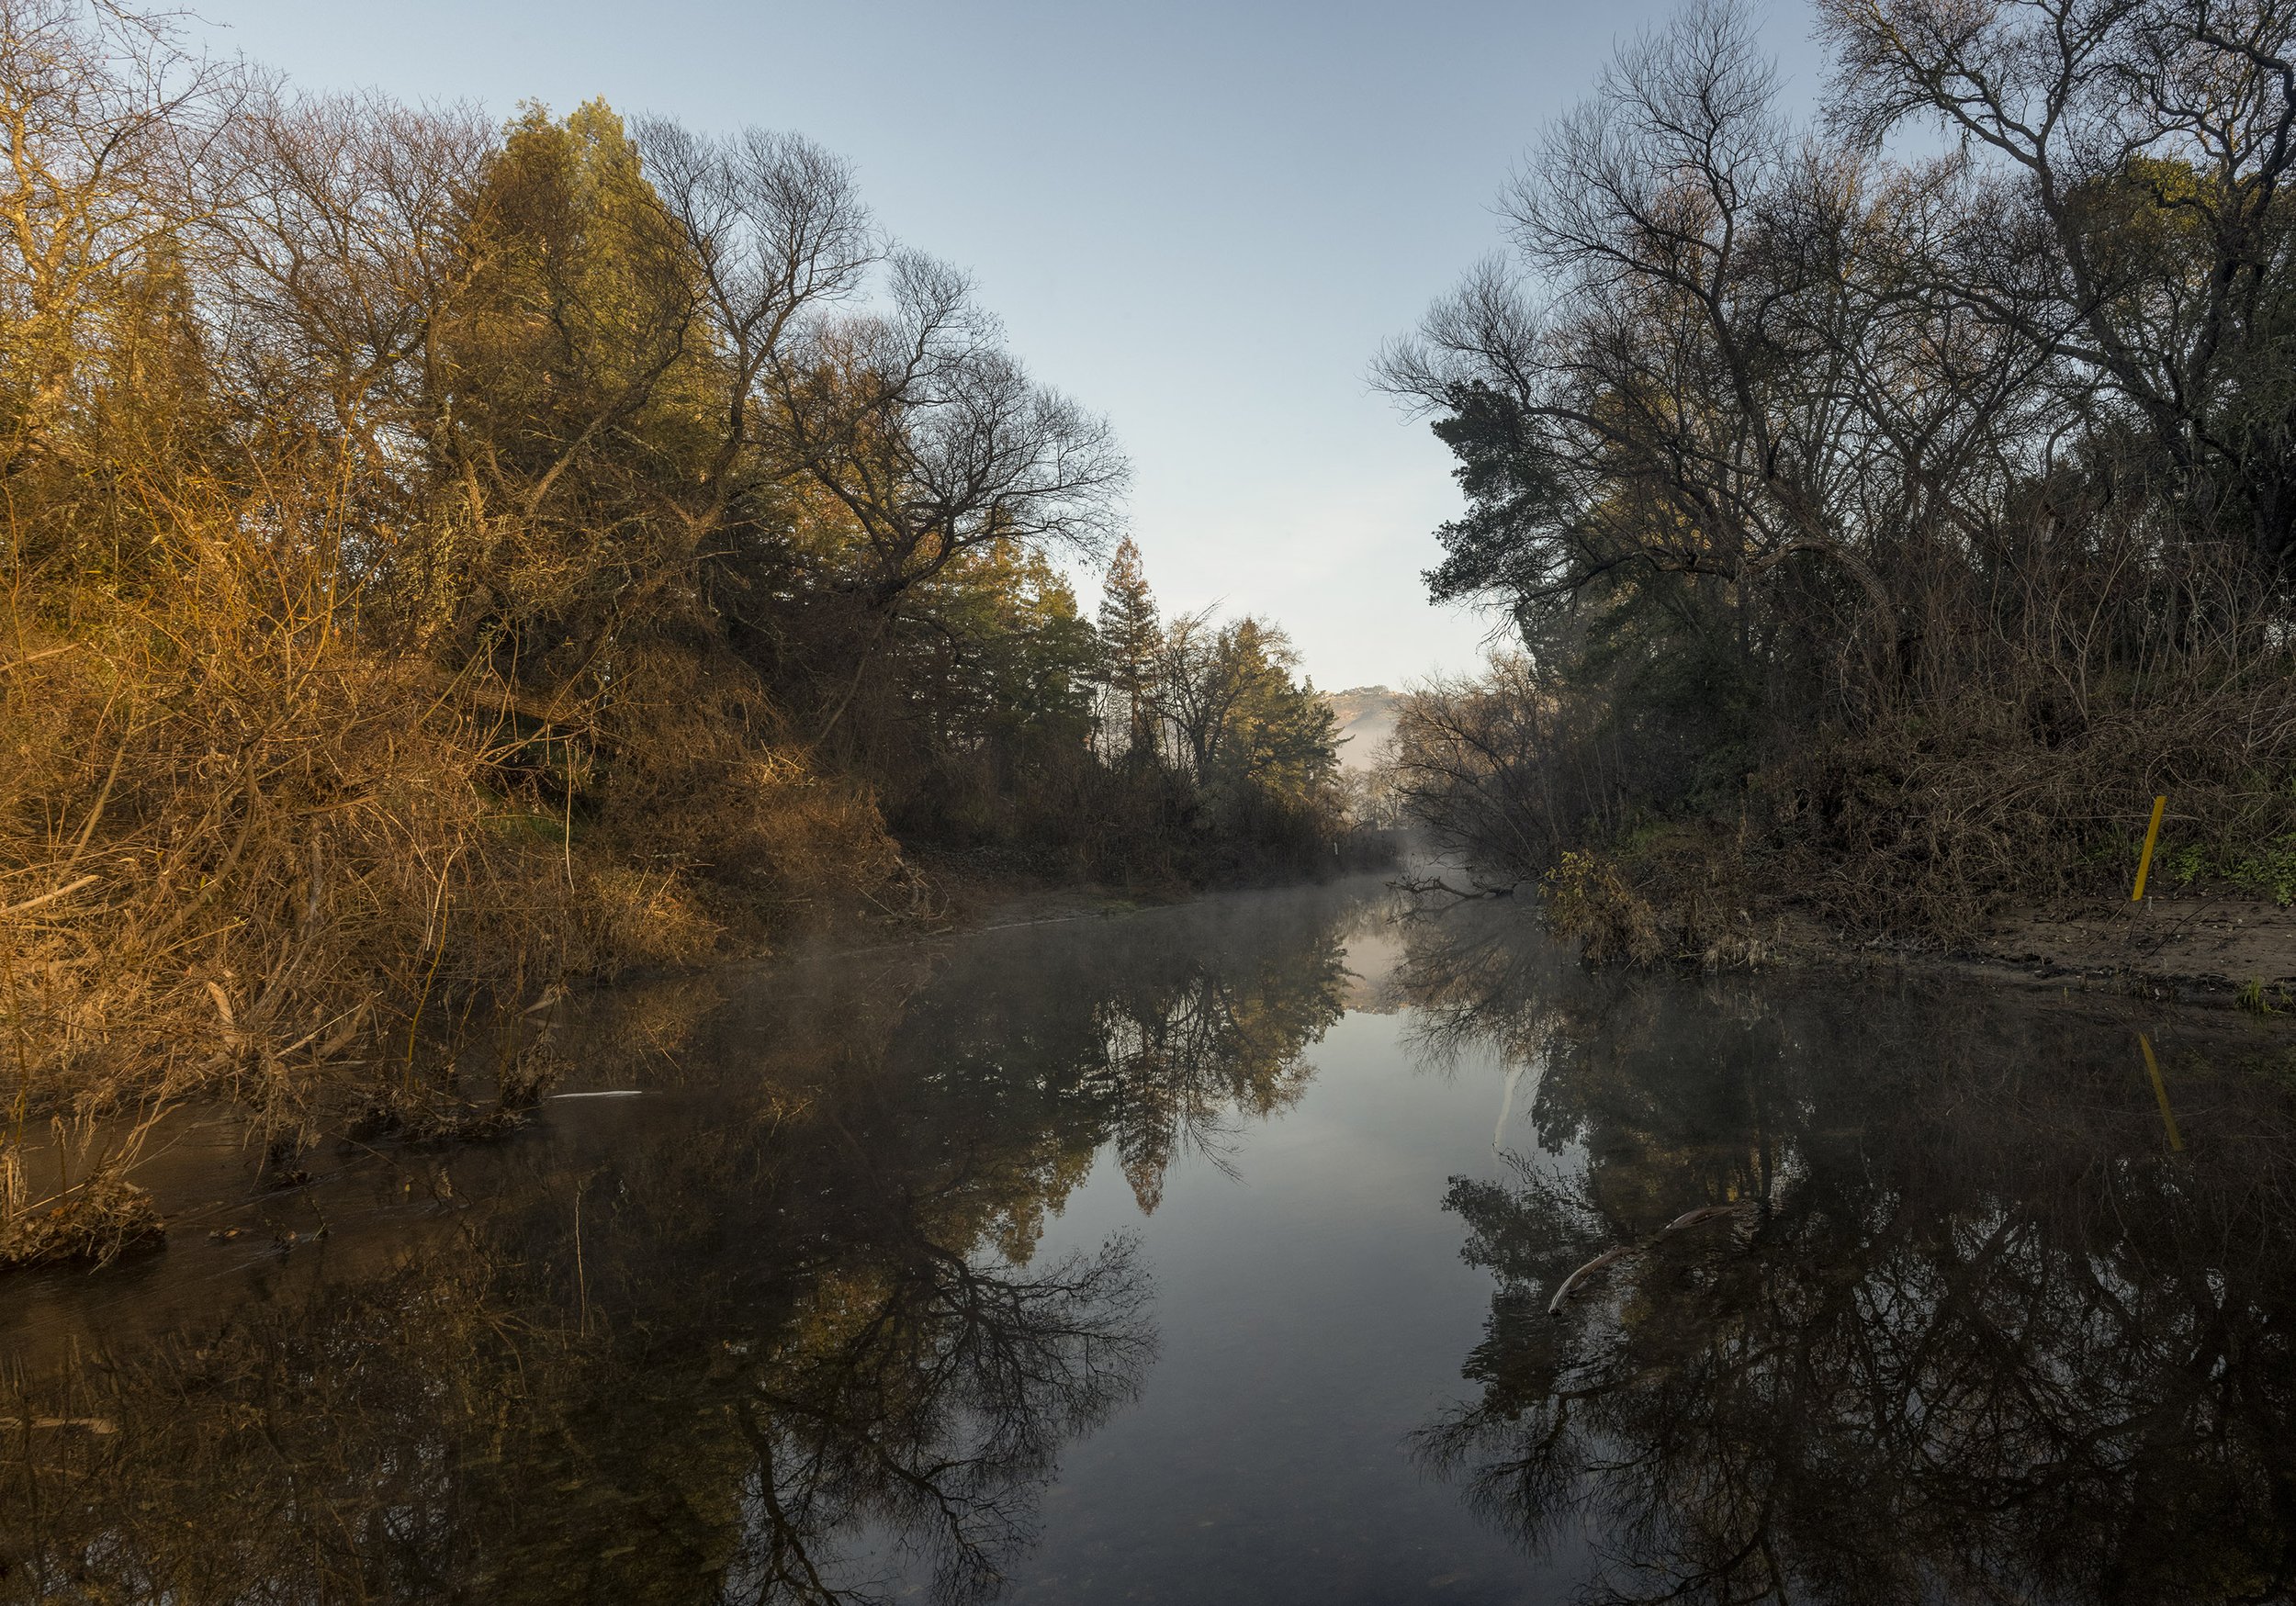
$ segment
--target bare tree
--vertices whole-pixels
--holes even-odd
[[[1833,122],[1853,137],[1874,138],[1914,118],[1938,122],[1987,164],[1996,191],[1989,219],[2004,245],[1959,286],[1972,314],[1998,323],[2133,414],[2185,492],[2201,532],[2229,517],[2247,522],[2255,550],[2276,568],[2296,555],[2296,472],[2282,445],[2295,400],[2278,356],[2292,238],[2283,195],[2296,153],[2296,13],[2282,4],[2227,5],[2216,0],[2025,0],[1979,8],[1909,0],[1863,6],[1825,0],[1819,14],[1838,57]]]
[[[119,397],[161,379],[159,345],[178,336],[200,203],[198,177],[242,88],[237,73],[189,55],[163,19],[62,0],[0,0],[0,475],[12,482],[11,544],[79,541],[110,522],[97,502],[117,477],[96,467],[130,451],[143,468],[165,468],[172,454],[166,443],[122,441]],[[26,530],[26,514],[38,502],[55,514],[47,530]],[[20,561],[43,556],[17,545],[10,556]],[[43,481],[39,496],[27,495],[27,476]]]
[[[966,553],[1000,543],[1092,556],[1104,550],[1130,471],[1107,423],[1059,393],[1035,383],[1004,346],[1001,326],[974,302],[970,282],[954,269],[912,252],[893,255],[886,309],[824,321],[784,360],[767,365],[760,376],[776,454],[842,508],[859,536],[863,561],[848,583],[870,620],[848,688],[828,706],[821,730],[835,728],[908,593]]]
[[[1771,249],[1771,218],[1795,191],[1794,152],[1773,109],[1774,77],[1743,14],[1722,0],[1703,0],[1622,54],[1586,103],[1557,122],[1503,201],[1525,269],[1538,275],[1538,291],[1515,271],[1489,264],[1380,363],[1381,380],[1395,393],[1443,409],[1471,394],[1548,468],[1547,483],[1527,487],[1524,513],[1548,528],[1546,589],[1562,594],[1626,562],[1740,584],[1755,582],[1797,552],[1820,553],[1857,585],[1885,641],[1896,635],[1896,603],[1874,572],[1869,550],[1833,494],[1843,461],[1857,451],[1837,371],[1848,354],[1793,351],[1777,309],[1795,294],[1802,255]]]
[[[857,294],[887,251],[860,200],[849,164],[799,137],[753,129],[720,140],[698,136],[664,118],[641,120],[636,137],[655,188],[686,242],[698,275],[710,333],[723,354],[719,429],[695,506],[685,515],[702,531],[722,521],[760,436],[761,382],[774,364],[791,362],[806,317]]]

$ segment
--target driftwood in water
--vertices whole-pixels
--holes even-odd
[[[1705,1207],[1687,1212],[1667,1224],[1660,1231],[1662,1235],[1689,1228],[1712,1219],[1740,1214],[1751,1207],[1747,1201]]]
[[[1566,1278],[1550,1301],[1548,1310],[1549,1317],[1559,1314],[1562,1305],[1586,1278],[1631,1252],[1634,1246],[1622,1245],[1614,1248],[1578,1268]]]
[[[1624,1244],[1613,1248],[1573,1271],[1558,1288],[1548,1308],[1548,1316],[1559,1315],[1562,1306],[1587,1278],[1635,1251],[1638,1245]],[[1754,1207],[1752,1202],[1741,1200],[1736,1203],[1705,1207],[1689,1211],[1671,1221],[1655,1235],[1654,1239],[1714,1219],[1742,1214]]]

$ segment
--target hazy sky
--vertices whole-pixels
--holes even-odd
[[[526,97],[561,110],[598,95],[625,113],[657,110],[709,131],[752,124],[801,131],[855,163],[865,198],[897,237],[970,270],[1031,370],[1111,417],[1135,466],[1130,516],[1153,584],[1169,610],[1218,601],[1282,621],[1320,685],[1389,684],[1474,662],[1484,626],[1473,616],[1428,605],[1418,576],[1437,556],[1431,530],[1458,505],[1446,452],[1364,385],[1369,356],[1498,240],[1492,197],[1546,120],[1579,98],[1615,41],[1666,14],[1670,0],[1600,5],[1423,0],[1418,4],[1053,4],[1025,0],[790,4],[778,0],[203,0],[215,45],[280,67],[308,87],[377,86],[410,99],[473,99],[500,116]],[[1806,96],[1817,72],[1798,4],[1772,7],[1767,37]]]

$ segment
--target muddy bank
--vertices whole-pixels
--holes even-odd
[[[1855,967],[1891,966],[1953,974],[1992,983],[2106,992],[2190,1005],[2244,1007],[2257,1013],[2296,1012],[2296,909],[2233,895],[2166,898],[2075,900],[2009,915],[1966,946],[1945,950],[1890,938],[1859,939],[1830,929],[1806,915],[1788,913],[1778,921],[1780,957],[1791,962]]]
[[[2160,1002],[2242,1008],[2259,1016],[2286,1015],[2296,1023],[2296,908],[2234,893],[2149,897],[2140,903],[2115,896],[2067,899],[2004,915],[1974,938],[1955,946],[1903,935],[1865,936],[1839,927],[1781,898],[1756,898],[1742,889],[1722,899],[1702,886],[1614,891],[1608,904],[1591,910],[1532,882],[1491,884],[1455,860],[1435,859],[1410,864],[1390,885],[1430,907],[1496,900],[1518,905],[1594,962],[1679,963],[1714,971],[1803,967],[1919,972],[1984,983],[2096,992]],[[1639,953],[1626,938],[1648,937]]]

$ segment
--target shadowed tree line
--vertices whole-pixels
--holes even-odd
[[[469,108],[300,93],[263,71],[188,55],[166,17],[78,0],[0,3],[0,1229],[61,1247],[118,1153],[89,1151],[59,1189],[17,1163],[25,1121],[230,1092],[291,1142],[331,1087],[402,1111],[436,1099],[471,1051],[517,1066],[530,1035],[511,1022],[567,979],[695,958],[850,914],[892,920],[940,906],[915,853],[1161,885],[1300,871],[1332,857],[1331,744],[1271,627],[1188,621],[1157,684],[1228,699],[1142,761],[1098,728],[1106,689],[1134,684],[1077,608],[1062,565],[1106,556],[1128,470],[1105,421],[1028,375],[962,274],[893,240],[870,215],[844,163],[797,136],[753,129],[715,137],[589,104],[562,118],[530,105],[499,127]]]
[[[331,1216],[335,1231],[273,1266],[216,1277],[222,1247],[185,1244],[102,1281],[39,1273],[11,1321],[0,1378],[0,1600],[857,1601],[894,1598],[913,1583],[943,1601],[987,1599],[1032,1538],[1037,1499],[1067,1447],[1139,1390],[1154,1352],[1146,1268],[1120,1237],[1086,1254],[1041,1254],[1040,1232],[1107,1147],[1149,1207],[1181,1150],[1285,1105],[1311,1074],[1300,1056],[1337,1016],[1345,911],[1322,899],[1289,904],[1253,921],[1194,910],[1142,917],[1089,943],[1027,930],[975,939],[949,961],[909,951],[787,970],[775,991],[736,994],[710,974],[606,994],[570,1023],[594,1074],[650,1089],[635,1101],[556,1103],[550,1123],[492,1146],[400,1147],[266,1207],[281,1222]],[[77,1297],[141,1277],[133,1299],[84,1310]]]
[[[1781,888],[1837,923],[1952,939],[2011,902],[2125,886],[2153,795],[2169,794],[2169,877],[2296,898],[2296,204],[2286,188],[2296,145],[2296,13],[2272,0],[2024,0],[1973,7],[1941,0],[1818,1],[1833,78],[1814,120],[1788,116],[1748,14],[1727,0],[1701,0],[1619,53],[1581,106],[1552,122],[1501,202],[1511,241],[1381,360],[1380,381],[1428,417],[1455,455],[1468,511],[1443,528],[1434,596],[1492,608],[1506,643],[1486,674],[1424,687],[1401,720],[1397,781],[1438,835],[1504,881],[1561,873],[1565,922],[1636,954],[1710,950],[1748,903]]]
[[[2215,1601],[2285,1600],[2296,1586],[2296,1364],[2286,1341],[2296,1289],[2281,1249],[2296,1197],[2296,1066],[2248,1036],[2161,1046],[2165,1094],[2155,1097],[2134,1028],[2072,1006],[1642,985],[1589,981],[1550,945],[1468,911],[1414,931],[1403,994],[1434,1007],[1434,1045],[1491,1044],[1532,1076],[1535,1138],[1503,1180],[1455,1179],[1447,1201],[1496,1286],[1484,1337],[1463,1367],[1471,1393],[1417,1436],[1418,1454],[1530,1549],[1593,1544],[1587,1600]]]

